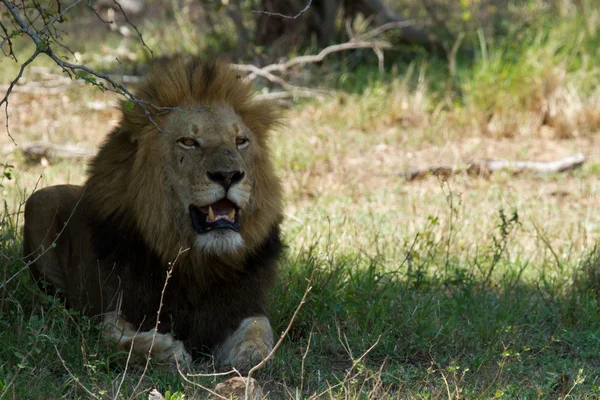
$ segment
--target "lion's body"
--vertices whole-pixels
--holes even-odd
[[[124,346],[121,337],[133,331],[145,332],[155,327],[158,308],[163,298],[158,331],[165,336],[171,333],[191,352],[200,352],[221,347],[222,359],[239,367],[247,368],[265,356],[254,353],[269,351],[272,333],[265,317],[265,297],[275,278],[275,264],[282,248],[279,232],[281,217],[281,186],[273,171],[266,144],[267,133],[278,120],[271,105],[253,100],[251,90],[230,67],[179,59],[156,68],[138,95],[147,110],[154,111],[151,119],[138,104],[134,108],[123,106],[124,120],[109,136],[90,165],[89,177],[84,186],[63,185],[46,188],[33,194],[26,204],[24,250],[30,262],[32,274],[37,281],[44,280],[64,293],[68,305],[88,315],[111,315],[118,330],[115,340]],[[171,262],[176,262],[163,294],[166,276]],[[247,345],[254,341],[263,341],[266,346]],[[255,328],[240,329],[251,321]],[[166,353],[176,351],[169,344]],[[167,344],[171,337],[164,336]]]

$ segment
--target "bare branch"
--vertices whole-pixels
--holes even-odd
[[[309,0],[305,7],[298,13],[296,15],[292,16],[284,15],[284,14],[265,11],[255,10],[251,10],[251,12],[255,13],[264,14],[270,16],[276,16],[288,19],[296,19],[305,13],[310,8],[312,1],[313,0]]]
[[[145,366],[143,371],[139,379],[137,384],[133,390],[133,393],[136,393],[138,388],[143,380],[144,376],[147,371],[151,358],[154,345],[160,322],[160,318],[164,301],[164,297],[168,283],[171,277],[176,264],[180,256],[190,249],[180,249],[174,261],[169,263],[170,265],[169,270],[168,268],[164,285],[162,290],[154,329],[151,343],[149,348]],[[177,367],[179,370],[179,366],[177,363]]]
[[[54,348],[55,346],[56,353],[60,360],[64,368],[67,372],[73,381],[77,383],[88,395],[95,399],[99,399],[99,397],[89,390],[86,386],[81,383],[78,377],[74,375],[68,367],[65,361],[62,357],[58,349],[57,345],[53,342]],[[49,336],[43,335],[45,336],[49,339],[52,340]]]
[[[379,35],[387,31],[396,29],[400,29],[414,26],[416,21],[408,20],[403,20],[401,21],[394,21],[386,23],[375,28],[370,31],[360,35],[360,39],[367,40]]]
[[[313,277],[312,274],[307,282],[307,286],[303,296],[295,311],[290,320],[286,328],[273,348],[269,354],[258,364],[249,370],[247,377],[246,383],[245,398],[248,399],[252,374],[257,370],[263,367],[275,354],[283,342],[295,320],[301,308],[305,303],[307,297],[312,288],[311,284]]]
[[[154,58],[154,54],[151,48],[145,42],[141,33],[138,29],[137,26],[132,23],[129,19],[125,11],[121,5],[117,0],[113,0],[113,2],[120,10],[124,17],[126,21],[136,32],[144,48],[145,47],[150,53],[153,60]]]
[[[12,18],[11,20],[18,28],[17,32],[25,34],[31,38],[36,46],[36,50],[21,67],[17,76],[11,83],[5,95],[0,102],[0,107],[5,105],[6,121],[6,129],[13,142],[16,143],[9,130],[8,114],[8,99],[14,87],[21,78],[26,67],[41,54],[45,54],[53,60],[71,78],[83,78],[78,72],[82,72],[94,77],[94,79],[83,77],[85,81],[105,91],[110,91],[123,96],[129,101],[140,107],[159,132],[163,131],[152,118],[155,112],[178,110],[179,108],[165,108],[156,106],[135,97],[125,86],[121,78],[121,84],[112,79],[109,75],[98,72],[84,65],[71,63],[62,59],[53,51],[51,44],[55,44],[64,48],[72,53],[74,53],[56,39],[58,39],[54,24],[63,20],[64,15],[75,6],[80,4],[82,0],[76,0],[63,10],[59,7],[59,12],[50,17],[39,4],[34,1],[35,6],[44,21],[44,27],[38,31],[32,26],[34,22],[29,19],[25,5],[21,5],[29,24],[21,16],[19,7],[9,0],[0,0],[6,7]],[[117,1],[113,0],[122,12],[126,20],[135,30],[139,36],[142,43],[149,51],[153,57],[153,52],[145,43],[141,34],[135,25],[130,22],[124,10]],[[2,38],[2,44],[8,42],[11,46],[10,51],[12,52],[11,36],[2,24],[3,30],[7,36]],[[104,81],[97,81],[95,78],[99,78]]]
[[[54,27],[55,22],[58,20],[62,20],[63,16],[71,9],[79,4],[82,0],[76,0],[62,11],[61,13],[57,14],[48,21],[45,25],[38,33],[39,37],[40,36],[44,35],[46,31],[52,27]]]
[[[6,128],[8,135],[11,139],[15,145],[17,145],[16,141],[15,141],[10,132],[9,127],[9,118],[8,107],[9,105],[8,98],[13,89],[22,76],[26,67],[41,53],[37,48],[33,55],[21,65],[20,69],[17,75],[10,84],[7,90],[5,95],[1,101],[0,99],[0,107],[5,106],[6,122]]]
[[[351,40],[351,41],[345,43],[329,46],[325,48],[315,55],[308,55],[291,58],[285,62],[276,64],[271,64],[260,69],[266,73],[271,73],[276,71],[283,72],[297,65],[304,65],[310,63],[315,63],[323,61],[324,58],[330,54],[342,51],[356,49],[373,48],[387,48],[391,47],[389,43],[382,41]],[[257,67],[242,64],[238,64],[234,66],[243,71],[252,72],[252,69]]]
[[[4,33],[5,37],[2,37],[2,41],[0,43],[0,48],[2,48],[5,55],[6,56],[12,57],[15,61],[18,61],[16,56],[13,51],[13,46],[11,38],[15,35],[20,33],[23,31],[21,30],[14,31],[9,34],[6,28],[2,22],[1,20],[0,22],[0,27]],[[8,53],[4,50],[4,46],[7,42],[9,47]]]

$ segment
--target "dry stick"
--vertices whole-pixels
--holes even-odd
[[[16,61],[18,61],[15,54],[14,53],[13,48],[13,44],[11,39],[13,36],[22,32],[21,30],[13,31],[10,35],[1,20],[0,22],[0,27],[3,31],[6,36],[4,37],[0,43],[0,48],[4,50],[3,51],[4,55],[7,56],[11,57]],[[8,55],[4,49],[4,44],[8,43],[9,50],[8,51]]]
[[[237,376],[242,377],[241,373],[236,369],[232,369],[232,370],[224,372],[203,373],[191,374],[187,374],[188,377],[210,377],[225,376],[233,374],[239,375]]]
[[[293,16],[290,16],[279,13],[275,13],[266,11],[255,10],[251,10],[251,12],[256,13],[265,14],[269,16],[277,16],[288,19],[296,19],[306,12],[310,8],[312,1],[313,0],[308,0],[308,2],[306,6],[297,14]]]
[[[0,108],[4,103],[7,117],[6,126],[8,132],[8,97],[13,88],[20,79],[26,66],[34,60],[41,53],[45,54],[53,60],[65,72],[72,78],[76,71],[82,71],[105,81],[109,83],[113,88],[108,87],[101,82],[97,82],[88,80],[89,83],[103,90],[109,91],[123,96],[129,101],[139,106],[159,132],[163,131],[152,118],[152,113],[144,106],[148,106],[158,111],[167,109],[172,110],[179,110],[179,107],[158,107],[148,102],[136,98],[124,85],[117,82],[108,75],[93,70],[83,65],[75,64],[67,62],[59,58],[50,47],[50,43],[42,38],[48,29],[67,12],[83,0],[77,0],[71,4],[60,13],[52,17],[48,23],[39,31],[34,31],[22,18],[17,7],[9,0],[1,0],[5,5],[17,24],[25,34],[33,40],[36,46],[35,52],[21,67],[18,75],[11,83],[7,92],[2,100],[0,100]],[[16,144],[9,131],[9,135],[15,144]],[[143,38],[140,38],[144,44]]]
[[[16,147],[17,144],[10,132],[9,127],[9,121],[8,104],[9,106],[8,98],[13,89],[17,82],[22,76],[26,67],[41,53],[37,48],[33,55],[22,64],[16,78],[11,82],[4,97],[0,102],[0,108],[3,104],[5,105],[6,123],[6,128],[8,135]]]
[[[581,167],[584,163],[587,157],[583,154],[579,153],[556,161],[545,162],[531,161],[517,161],[491,160],[475,161],[463,166],[436,165],[423,168],[411,169],[405,171],[401,174],[408,180],[412,180],[421,179],[433,174],[437,174],[446,177],[463,172],[479,175],[497,172],[503,170],[511,170],[515,173],[527,171],[542,173],[557,173],[572,170]]]
[[[388,48],[392,46],[384,41],[351,40],[351,41],[345,43],[329,46],[323,49],[317,55],[308,55],[295,57],[281,63],[271,64],[259,69],[264,73],[283,72],[296,65],[303,65],[309,63],[314,63],[322,61],[325,57],[332,53],[348,50],[367,48]],[[235,64],[234,67],[241,71],[254,72],[255,66],[244,64]],[[255,79],[257,74],[253,73],[247,78],[251,80]]]
[[[264,78],[268,80],[273,83],[279,84],[281,86],[285,89],[295,94],[304,95],[322,95],[333,94],[333,91],[325,90],[312,89],[296,86],[289,83],[280,77],[253,65],[250,64],[246,65],[236,65],[236,68],[245,71],[249,71],[253,73],[247,78],[251,79],[250,76],[259,76]]]
[[[245,397],[246,400],[248,399],[249,390],[251,378],[253,373],[257,370],[263,367],[274,355],[280,346],[283,342],[289,331],[295,319],[301,308],[305,302],[308,295],[312,288],[311,284],[313,277],[312,273],[311,276],[308,280],[306,289],[302,298],[290,320],[286,328],[273,348],[269,354],[258,364],[249,370],[246,380]]]
[[[141,33],[138,29],[137,26],[132,23],[129,19],[126,13],[119,2],[117,0],[113,0],[113,3],[117,5],[125,19],[128,24],[133,27],[133,28],[136,32],[144,48],[145,47],[150,52],[152,60],[153,58],[154,60],[154,54],[151,48],[145,42]]]
[[[196,382],[194,382],[188,379],[180,368],[179,364],[176,359],[177,364],[177,368],[180,376],[188,383],[189,383],[194,386],[196,386],[205,391],[220,399],[229,400],[229,398],[221,395],[217,393],[209,388],[202,385]]]
[[[131,343],[123,373],[123,375],[118,387],[115,395],[113,400],[117,400],[119,394],[123,383],[125,379],[130,362],[133,351],[135,340],[135,336],[134,336]],[[117,300],[117,304],[116,309],[119,310],[116,315],[118,315],[121,309],[122,299],[122,292],[119,293]],[[141,328],[141,323],[136,332],[136,336],[138,334]]]
[[[405,20],[403,21],[395,21],[386,23],[375,28],[370,31],[360,35],[360,39],[367,40],[372,38],[386,31],[401,28],[403,28],[415,25],[415,20]]]
[[[82,384],[79,380],[79,378],[74,375],[70,370],[66,364],[65,360],[61,357],[60,353],[56,344],[54,344],[55,349],[58,356],[63,366],[71,378],[72,379],[83,389],[84,389],[86,393],[95,399],[99,399],[99,397],[98,397]]]
[[[300,391],[299,391],[301,394],[304,386],[305,364],[305,360],[308,354],[310,347],[311,341],[313,334],[312,330],[311,330],[307,344],[307,347],[303,355],[301,363],[301,376]]]
[[[443,372],[441,368],[441,366],[439,370],[441,375],[444,382],[447,393],[448,399],[451,400],[452,400],[452,397],[450,391],[449,385],[444,373]]]
[[[342,381],[337,384],[332,386],[315,396],[314,398],[318,398],[327,393],[353,379],[358,376],[361,372],[360,371],[355,374],[351,377],[350,375],[354,369],[364,358],[369,353],[377,346],[381,338],[381,335],[379,335],[375,343],[362,354],[357,360],[353,360],[353,364],[344,377]]]
[[[165,281],[161,294],[160,300],[159,307],[157,311],[157,316],[153,334],[145,366],[139,380],[132,393],[135,394],[143,379],[148,368],[151,358],[152,351],[160,322],[160,315],[162,310],[164,297],[169,279],[172,275],[173,270],[177,261],[181,254],[189,250],[189,248],[184,250],[180,249],[174,261],[170,263],[170,267],[167,271],[167,275]]]

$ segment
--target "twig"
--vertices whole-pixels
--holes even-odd
[[[5,105],[6,123],[6,128],[8,135],[11,139],[15,145],[17,145],[16,141],[15,141],[10,132],[9,127],[9,121],[8,104],[9,106],[8,98],[13,89],[17,82],[22,76],[26,67],[37,57],[40,53],[37,48],[33,55],[28,58],[21,66],[16,78],[11,82],[8,88],[4,97],[0,102],[0,108],[3,104]]]
[[[63,366],[73,381],[75,381],[87,394],[95,399],[99,399],[100,398],[93,393],[80,382],[78,377],[75,376],[70,370],[66,364],[65,360],[61,357],[60,353],[56,344],[54,344],[55,349],[58,356]]]
[[[331,391],[337,387],[344,385],[348,381],[353,379],[361,373],[360,370],[356,375],[350,376],[355,367],[365,358],[367,354],[371,352],[378,344],[381,338],[381,334],[374,344],[365,351],[358,359],[354,360],[351,367],[348,371],[344,377],[342,381],[328,388],[314,397],[315,398],[319,398],[325,394]]]
[[[271,64],[261,68],[260,70],[267,73],[271,73],[275,71],[283,72],[294,66],[320,62],[327,56],[333,53],[348,50],[366,48],[373,48],[377,47],[382,48],[387,48],[391,47],[389,43],[383,41],[373,42],[375,41],[356,40],[352,40],[345,43],[329,46],[321,50],[318,54],[301,56],[290,59],[283,63]],[[240,64],[236,64],[235,67],[242,71],[253,72],[254,66]],[[251,74],[250,79],[254,78]]]
[[[276,16],[288,19],[296,19],[305,13],[310,8],[312,1],[313,0],[308,0],[308,2],[306,5],[300,12],[293,16],[284,15],[284,14],[265,11],[257,10],[251,10],[251,12],[256,13],[265,14],[269,16]]]
[[[10,35],[1,20],[0,23],[0,27],[6,36],[4,37],[0,43],[0,48],[2,48],[5,55],[13,58],[16,63],[18,61],[13,51],[13,46],[12,41],[11,39],[13,35],[18,34],[22,32],[21,30],[13,31]],[[4,43],[8,43],[9,48],[8,53],[8,55],[4,50]]]
[[[56,22],[61,20],[68,11],[79,4],[82,0],[76,0],[63,10],[48,20],[44,19],[45,25],[40,31],[36,30],[33,26],[33,22],[28,19],[30,25],[21,17],[19,8],[9,0],[1,0],[12,17],[14,23],[19,28],[18,32],[25,34],[31,38],[37,49],[21,67],[19,73],[11,82],[5,95],[0,101],[0,107],[4,105],[6,114],[6,128],[9,135],[16,145],[14,138],[10,135],[8,117],[8,98],[14,87],[21,78],[26,67],[41,54],[45,54],[53,60],[71,78],[79,78],[78,71],[82,72],[103,80],[98,82],[94,79],[84,79],[89,83],[105,91],[109,91],[121,95],[131,102],[140,107],[151,123],[162,133],[162,130],[153,119],[153,112],[168,108],[166,107],[159,107],[135,97],[122,83],[118,83],[108,75],[96,71],[84,65],[71,63],[61,59],[56,55],[51,46],[51,39],[56,45],[61,45],[57,40],[56,35],[49,31]],[[138,34],[143,45],[153,54],[151,49],[146,45],[141,34],[134,25],[132,25]],[[43,10],[40,5],[37,10]],[[176,107],[169,110],[179,110]],[[103,82],[107,82],[111,86],[108,86]],[[120,6],[117,1],[113,0],[116,4]],[[124,12],[125,18],[129,21],[127,17]],[[27,11],[25,17],[28,18]]]
[[[142,381],[148,368],[151,359],[152,351],[158,330],[160,322],[160,317],[163,305],[164,297],[169,280],[171,277],[175,266],[181,254],[182,254],[190,249],[180,249],[174,261],[170,263],[170,267],[167,271],[165,282],[162,290],[160,300],[159,307],[157,311],[157,315],[151,343],[149,347],[148,353],[145,366],[136,386],[134,388],[132,393],[136,393],[136,392]],[[179,370],[179,364],[178,367]]]
[[[177,367],[179,374],[186,382],[198,387],[203,390],[215,396],[220,399],[226,400],[230,400],[228,398],[221,395],[217,393],[209,388],[202,385],[196,382],[189,380],[180,368],[178,361],[177,363]]]
[[[400,21],[394,21],[386,23],[375,28],[368,32],[362,34],[358,37],[363,40],[367,40],[372,38],[384,32],[395,29],[410,27],[414,25],[416,21],[410,20],[404,20]]]
[[[143,46],[144,47],[149,51],[152,59],[154,59],[154,54],[152,49],[145,42],[141,33],[138,29],[137,26],[132,23],[129,19],[126,13],[121,5],[117,0],[113,0],[113,3],[117,5],[124,17],[126,21],[136,32]]]
[[[273,348],[269,354],[258,364],[249,370],[247,377],[245,393],[245,398],[248,399],[250,385],[252,374],[257,370],[263,367],[274,355],[283,342],[289,331],[295,319],[301,308],[305,302],[308,295],[312,288],[311,283],[313,278],[312,274],[307,283],[307,287],[302,298],[290,320],[286,328]]]
[[[133,352],[135,343],[135,337],[139,332],[141,328],[141,323],[132,339],[132,340],[128,354],[123,372],[123,375],[118,387],[117,388],[116,393],[114,399],[115,400],[117,399],[125,379]],[[122,297],[122,292],[120,292],[116,302],[117,304],[116,308],[117,314],[121,311]]]
[[[301,363],[301,379],[299,393],[302,393],[304,385],[305,365],[305,361],[307,357],[310,347],[313,334],[312,329],[311,331],[308,340],[306,349],[303,355]]]

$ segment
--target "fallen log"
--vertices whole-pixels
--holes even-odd
[[[488,176],[492,173],[504,170],[508,170],[515,175],[525,172],[542,173],[558,173],[573,170],[582,166],[586,159],[584,154],[579,153],[559,160],[546,162],[540,161],[517,161],[495,160],[486,160],[474,161],[462,166],[436,165],[422,168],[410,169],[406,170],[402,174],[408,181],[423,179],[431,175],[439,176],[443,178],[447,178],[455,174],[464,173],[475,176]]]
[[[18,147],[11,146],[11,148],[5,150],[4,154],[15,151],[20,151],[28,163],[29,162],[36,163],[41,161],[44,159],[51,161],[58,161],[62,159],[81,159],[88,158],[95,155],[95,151],[89,150],[85,148],[73,145],[60,145],[44,142],[28,142],[30,143],[25,143]]]

